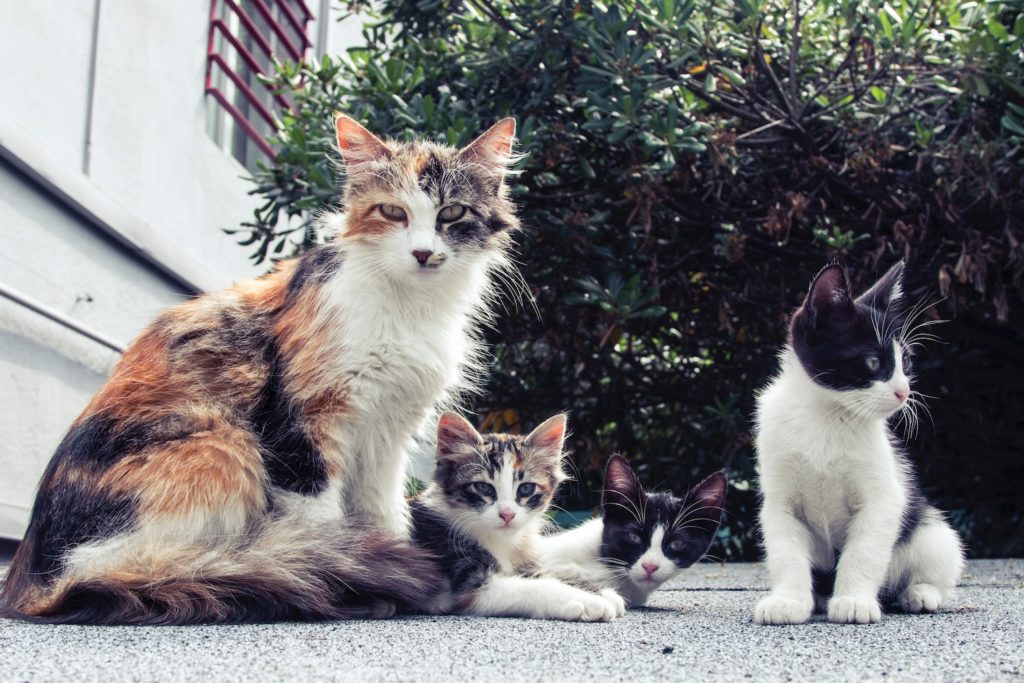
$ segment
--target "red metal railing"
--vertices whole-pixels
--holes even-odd
[[[242,63],[256,75],[268,75],[264,65],[245,44],[241,36],[232,33],[230,25],[218,13],[218,2],[238,19],[239,29],[271,60],[282,57],[301,62],[312,44],[307,34],[307,27],[313,15],[303,0],[294,0],[295,6],[287,0],[247,0],[248,5],[256,9],[269,31],[265,33],[238,0],[211,0],[210,25],[206,79],[206,92],[220,104],[251,141],[270,158],[275,158],[275,152],[253,122],[214,81],[214,66],[233,83],[239,96],[249,105],[251,110],[270,126],[274,126],[274,115],[251,85],[236,71],[230,58],[217,50],[217,35],[221,36],[235,51]],[[279,93],[272,92],[262,81],[257,87],[266,89],[277,104],[284,108],[293,108],[288,99]],[[272,7],[277,7],[293,30],[291,34],[275,16]],[[286,54],[278,55],[272,44],[274,37]],[[294,11],[296,5],[304,15],[298,18]],[[295,45],[295,37],[301,42]]]

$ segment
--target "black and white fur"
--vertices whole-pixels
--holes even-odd
[[[762,500],[760,520],[773,592],[756,606],[755,619],[760,624],[794,624],[806,622],[814,610],[827,611],[829,621],[840,623],[872,623],[881,620],[881,600],[913,613],[938,611],[958,582],[964,564],[961,540],[939,512],[922,496],[910,465],[888,423],[896,413],[910,420],[916,401],[910,386],[911,350],[922,336],[912,328],[920,306],[907,313],[903,301],[901,261],[864,294],[853,299],[846,270],[836,264],[827,265],[816,277],[803,304],[793,316],[789,342],[781,353],[781,371],[757,396],[756,441]]]

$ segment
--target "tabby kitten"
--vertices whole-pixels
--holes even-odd
[[[558,414],[544,422],[526,437],[497,434],[480,435],[467,421],[454,413],[444,413],[438,424],[437,465],[434,480],[423,494],[413,503],[414,541],[438,556],[448,588],[437,598],[420,606],[427,612],[523,617],[577,621],[609,621],[624,613],[623,601],[612,591],[588,592],[540,574],[534,547],[546,525],[545,513],[558,486],[565,478],[562,465],[566,417]]]
[[[880,598],[912,613],[937,611],[957,583],[964,564],[960,539],[941,514],[922,496],[910,465],[888,423],[898,413],[909,419],[915,401],[911,387],[911,352],[920,339],[913,322],[923,307],[905,310],[902,283],[903,263],[899,262],[863,295],[854,299],[846,270],[835,263],[824,267],[815,278],[801,307],[793,315],[789,341],[781,352],[781,371],[757,397],[756,439],[762,498],[760,518],[773,592],[756,606],[755,621],[764,624],[805,623],[815,608],[826,611],[830,622],[867,624],[881,620]]]
[[[716,472],[693,487],[679,499],[668,492],[646,493],[637,476],[621,456],[612,455],[606,468],[601,517],[593,519],[573,529],[545,536],[539,544],[540,560],[544,570],[564,580],[592,588],[612,588],[622,596],[630,607],[643,606],[651,594],[667,581],[702,558],[710,547],[720,523],[726,499],[727,481],[724,472]]]
[[[509,266],[505,254],[517,222],[504,180],[512,149],[515,121],[502,120],[461,151],[427,142],[384,142],[347,116],[336,116],[337,141],[346,164],[345,213],[328,216],[339,232],[332,241],[277,267],[273,274],[189,301],[165,312],[129,347],[108,381],[72,426],[45,471],[26,534],[0,591],[8,613],[56,622],[169,624],[386,615],[398,604],[420,604],[441,582],[428,555],[408,544],[410,517],[403,489],[413,435],[478,374],[478,325],[487,319],[494,272]]]

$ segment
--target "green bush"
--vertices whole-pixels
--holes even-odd
[[[342,109],[382,134],[463,144],[500,116],[516,115],[525,170],[513,187],[525,226],[517,257],[540,312],[527,305],[504,317],[489,337],[496,358],[486,392],[475,407],[490,429],[528,427],[555,410],[570,409],[577,479],[562,505],[593,506],[604,461],[611,452],[625,453],[650,486],[680,490],[714,468],[727,467],[734,485],[719,555],[750,559],[757,555],[750,417],[754,392],[773,371],[789,312],[800,302],[810,277],[831,257],[847,262],[861,287],[900,257],[908,258],[912,296],[937,300],[928,315],[950,319],[920,364],[919,389],[930,395],[933,420],[909,444],[928,490],[951,514],[977,556],[1022,554],[1022,423],[1024,243],[1024,11],[1013,3],[646,0],[615,2],[392,0],[378,4],[379,16],[365,29],[365,46],[305,67],[284,66],[275,80],[297,104],[282,115],[275,162],[255,175],[255,192],[266,201],[241,231],[258,261],[292,254],[316,242],[315,210],[339,198],[331,114]]]

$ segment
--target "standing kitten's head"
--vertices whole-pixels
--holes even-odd
[[[911,364],[910,344],[904,342],[905,331],[902,281],[903,261],[896,264],[867,291],[857,298],[852,297],[847,271],[837,264],[826,265],[815,278],[804,302],[794,315],[791,326],[791,344],[804,369],[816,384],[833,392],[836,398],[857,415],[884,417],[904,407],[911,393],[909,375]]]
[[[423,141],[406,142],[382,141],[350,117],[338,113],[335,120],[338,146],[346,164],[346,181],[343,200],[347,211],[341,238],[372,250],[381,272],[393,277],[428,281],[493,258],[509,244],[509,232],[519,226],[504,181],[511,160],[516,121],[510,118],[501,120],[462,150]]]
[[[504,434],[479,434],[467,420],[452,412],[446,412],[440,418],[438,426],[437,461],[434,482],[456,522],[471,532],[514,535],[526,528],[534,528],[541,523],[558,486],[566,477],[562,469],[563,449],[567,418],[563,413],[549,418],[527,436]]]
[[[719,526],[726,499],[727,481],[724,472],[716,472],[689,490],[681,499],[669,493],[645,493],[636,475],[622,457],[614,454],[607,464],[602,505],[603,515],[602,558],[604,562],[627,577],[636,588],[644,592],[651,592],[679,571],[697,562],[707,551]]]

